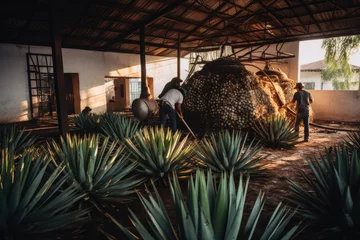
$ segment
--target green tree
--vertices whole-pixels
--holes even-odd
[[[334,89],[339,90],[343,90],[350,89],[350,82],[354,74],[351,66],[349,62],[351,55],[357,50],[360,45],[360,35],[352,36],[340,37],[324,39],[322,43],[322,48],[325,49],[325,62],[327,66],[322,72],[322,79],[325,81],[332,81]],[[344,79],[344,81],[340,81],[340,79]]]

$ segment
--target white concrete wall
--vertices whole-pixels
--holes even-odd
[[[5,45],[0,44],[0,122],[19,121],[23,121],[28,119],[29,94],[27,70],[26,57],[24,53],[22,47]],[[23,59],[20,58],[21,55]]]
[[[308,90],[312,95],[314,99],[314,103],[312,105],[314,112],[314,119],[317,120],[345,121],[346,122],[360,122],[360,91],[349,91],[341,90],[337,91],[335,90],[331,91],[313,90]]]
[[[151,57],[147,56],[146,61],[147,62],[146,67],[147,77],[154,77],[154,97],[157,97],[161,92],[165,84],[173,78],[177,76],[177,58],[163,58]],[[109,76],[116,77],[120,76],[129,77],[141,77],[141,72],[139,64],[128,67],[120,68],[109,72]],[[180,64],[181,64],[181,68],[180,78],[185,79],[188,73],[187,71],[189,62],[188,59],[182,58]]]
[[[135,54],[114,53],[68,49],[63,49],[64,73],[79,73],[81,104],[82,109],[86,106],[90,106],[94,112],[102,112],[106,110],[106,100],[104,84],[104,76],[140,76],[140,56]],[[29,119],[28,113],[29,97],[26,58],[26,53],[44,53],[51,54],[51,48],[47,47],[41,47],[20,45],[0,44],[0,113],[0,122],[7,122],[24,121]],[[156,97],[160,93],[164,85],[173,77],[177,76],[176,58],[169,58],[150,56],[146,56],[147,68],[147,75],[154,78],[154,92]],[[181,78],[187,77],[188,60],[182,58],[181,63]]]

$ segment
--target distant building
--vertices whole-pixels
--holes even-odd
[[[301,65],[300,70],[300,80],[304,85],[306,89],[315,90],[334,90],[333,86],[331,81],[327,81],[325,82],[322,80],[321,73],[326,67],[326,65],[325,60],[322,60],[310,63]],[[355,90],[359,89],[359,76],[358,74],[354,74],[350,86],[350,90]],[[354,72],[359,73],[360,71],[360,66],[352,65],[351,65]]]

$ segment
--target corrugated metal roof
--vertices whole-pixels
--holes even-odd
[[[306,64],[304,64],[300,66],[300,71],[303,72],[320,72],[326,68],[326,65],[325,60],[320,60],[318,61],[313,62]],[[358,71],[360,70],[360,66],[355,65],[351,65],[351,66],[354,71]]]
[[[344,1],[330,1],[326,0],[308,1],[291,1],[287,0],[267,1],[239,0],[104,0],[90,0],[68,1],[63,0],[61,7],[56,11],[62,11],[63,21],[63,27],[61,31],[64,36],[63,47],[107,51],[119,51],[139,53],[139,27],[145,25],[146,45],[151,47],[147,54],[176,56],[177,46],[177,41],[180,40],[183,55],[203,47],[219,45],[229,43],[236,47],[243,47],[260,45],[272,43],[355,34],[360,34],[358,23],[360,19],[360,0]],[[2,33],[0,37],[0,42],[43,45],[50,45],[51,41],[50,33],[51,15],[48,4],[53,1],[35,0],[26,1],[6,1],[0,5],[0,25]]]

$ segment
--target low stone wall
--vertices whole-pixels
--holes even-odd
[[[309,92],[311,93],[314,99],[314,103],[312,105],[314,113],[314,120],[329,120],[333,121],[356,122],[360,122],[360,90],[356,91],[328,90],[330,91],[322,90],[310,90]]]

